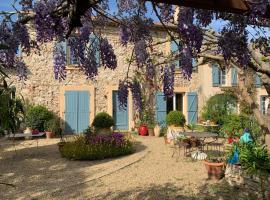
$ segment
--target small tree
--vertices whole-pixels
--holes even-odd
[[[210,120],[215,122],[221,125],[223,124],[226,117],[231,114],[235,112],[236,105],[237,101],[236,97],[230,94],[224,93],[222,94],[217,94],[213,96],[208,100],[203,108],[202,117],[205,120]]]

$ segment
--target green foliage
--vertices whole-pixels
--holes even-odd
[[[145,125],[149,128],[154,128],[156,124],[155,119],[155,112],[151,109],[144,109],[142,113],[142,121],[140,123]]]
[[[245,128],[249,128],[252,135],[255,140],[256,140],[261,136],[262,132],[260,127],[255,118],[245,115],[241,115],[231,114],[233,115],[228,115],[224,118],[224,122],[219,131],[221,136],[222,135],[229,134],[229,136],[234,136],[232,135],[238,136],[238,137],[242,135]]]
[[[270,174],[270,156],[265,148],[266,147],[255,143],[250,143],[246,144],[240,144],[239,147],[239,158],[241,165],[242,168],[246,171],[251,174],[261,175]]]
[[[61,130],[60,124],[60,120],[56,117],[53,118],[47,121],[45,121],[44,126],[45,131],[49,131],[55,133],[57,135],[59,135]]]
[[[114,121],[112,117],[108,114],[105,112],[101,112],[97,114],[94,119],[92,125],[96,128],[109,128],[114,125]]]
[[[66,142],[62,143],[59,147],[59,149],[61,156],[69,159],[76,160],[98,160],[108,158],[116,157],[130,154],[134,152],[134,150],[133,146],[131,142],[127,140],[125,141],[124,145],[118,146],[111,143],[106,142],[94,144],[89,144],[87,141],[85,136],[76,136],[74,141]]]
[[[165,127],[161,127],[159,137],[162,137],[166,135],[167,133],[167,129],[169,128]]]
[[[88,126],[88,128],[83,131],[83,134],[93,134],[94,132],[93,127]]]
[[[184,126],[184,125],[186,121],[185,117],[182,112],[178,111],[172,111],[168,113],[166,117],[166,121],[167,125],[183,126]]]
[[[202,114],[202,118],[205,120],[210,120],[216,123],[221,125],[224,123],[224,119],[229,115],[234,113],[237,105],[236,97],[230,94],[224,93],[222,94],[217,94],[213,96],[207,101],[205,106],[203,108]]]
[[[31,128],[33,129],[37,129],[40,131],[44,131],[44,126],[45,122],[50,120],[54,117],[52,112],[47,109],[46,107],[39,105],[37,106],[33,106],[30,108],[28,110],[26,114],[26,125]]]
[[[17,88],[8,86],[8,85],[4,78],[0,76],[0,126],[1,128],[10,132],[14,132],[19,129],[21,122],[22,124],[24,113],[23,104],[21,100],[17,98],[16,97],[15,92],[16,94],[16,89]]]

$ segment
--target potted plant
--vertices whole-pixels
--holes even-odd
[[[60,127],[59,121],[57,119],[53,118],[54,119],[51,119],[45,122],[44,125],[46,136],[47,139],[52,138],[56,135]]]
[[[172,111],[168,113],[166,117],[166,122],[168,126],[173,127],[184,127],[186,121],[185,117],[182,112],[178,111]]]
[[[38,131],[43,132],[44,130],[44,126],[45,122],[53,118],[53,113],[47,109],[47,108],[43,106],[38,105],[36,106],[32,106],[27,110],[25,119],[26,125],[26,126],[30,128],[36,132]]]
[[[231,131],[226,130],[225,133],[227,137],[228,142],[229,144],[233,143],[234,140],[233,135],[234,137],[234,133]]]
[[[149,124],[147,125],[148,129],[148,132],[150,136],[155,136],[154,127],[155,129],[155,124]]]
[[[219,180],[220,179],[224,176],[224,169],[225,165],[224,158],[220,157],[216,157],[215,155],[208,154],[207,158],[203,161],[206,168],[208,174],[208,178],[213,179]]]
[[[103,134],[107,135],[112,133],[111,127],[114,125],[114,121],[113,119],[108,113],[104,112],[99,112],[95,117],[93,121],[92,126],[94,126],[96,134]]]

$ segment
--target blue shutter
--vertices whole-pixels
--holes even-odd
[[[188,110],[187,108],[188,116],[188,124],[196,124],[198,119],[198,97],[196,92],[189,92],[188,94],[187,92],[188,104]]]
[[[170,48],[171,46],[171,52],[177,54],[179,52],[178,45],[174,42],[176,41],[171,41]],[[176,68],[179,68],[180,67],[179,63],[179,59],[178,59],[173,62]]]
[[[236,86],[237,84],[237,69],[235,68],[231,68],[231,84],[232,86]]]
[[[255,87],[261,87],[261,81],[260,77],[256,74],[254,76],[254,83]]]
[[[197,68],[197,62],[195,58],[192,58],[192,66],[194,70]]]
[[[100,47],[100,41],[99,37],[98,37],[93,34],[91,34],[90,37],[90,45],[92,45],[92,46],[95,50],[96,63],[99,65],[100,63],[100,52],[99,48],[100,50],[99,45]]]
[[[78,128],[77,132],[80,133],[82,133],[89,125],[89,97],[90,95],[88,91],[79,91],[78,94]]]
[[[157,92],[156,95],[156,120],[159,125],[163,127],[166,126],[166,120],[167,110],[167,106],[166,99],[163,97],[165,97],[163,93],[161,92]]]
[[[56,44],[56,48],[57,48],[61,47],[64,51],[66,56],[66,65],[68,63],[67,60],[67,46],[66,39],[65,41],[57,42]]]
[[[220,85],[220,79],[219,75],[220,73],[220,69],[218,64],[212,64],[212,83],[213,87],[216,87]]]
[[[76,91],[66,91],[65,94],[65,133],[76,133],[77,131],[77,119],[78,111],[77,113],[78,99],[78,92]]]
[[[115,122],[114,129],[119,130],[128,130],[128,105],[127,103],[127,107],[125,108],[120,107],[120,103],[118,99],[118,93],[117,91],[113,91],[113,117]]]

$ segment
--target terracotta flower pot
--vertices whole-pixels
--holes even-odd
[[[49,131],[44,132],[46,133],[46,138],[49,139],[54,137],[54,133]]]
[[[148,128],[148,132],[149,136],[155,136],[154,129],[152,128]]]
[[[224,174],[224,164],[226,163],[222,162],[218,163],[212,162],[205,160],[203,161],[205,166],[208,173],[208,178],[214,179],[218,180],[222,178]]]

